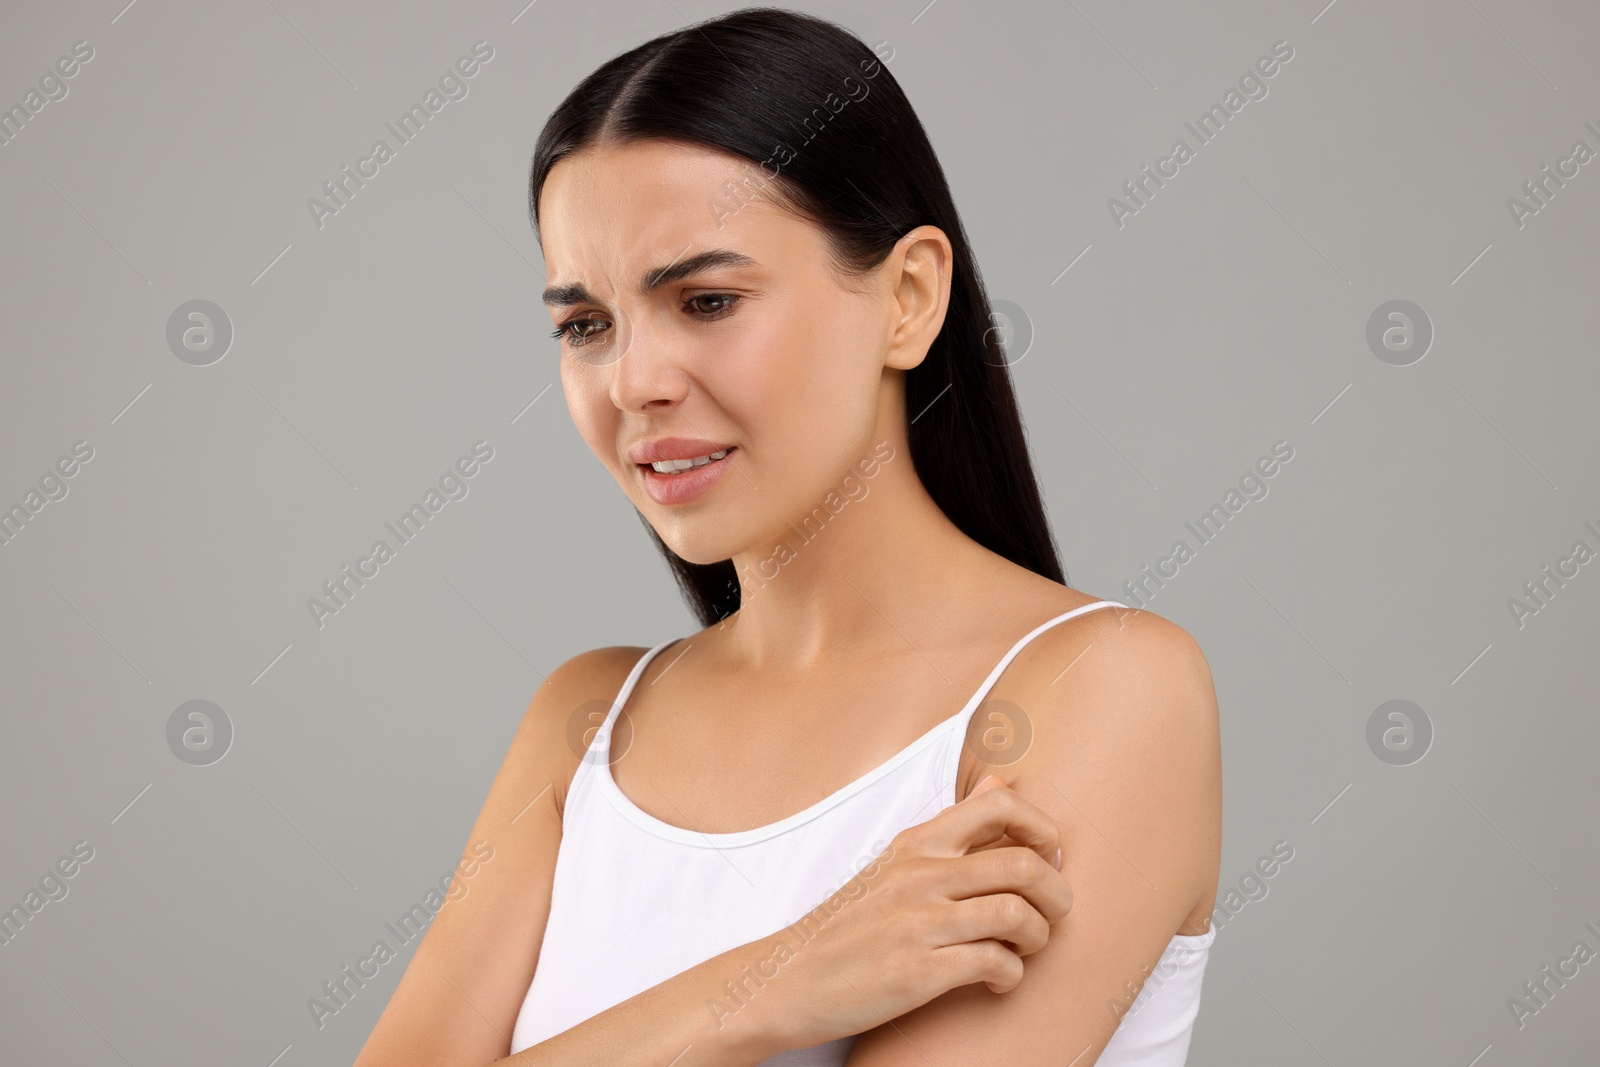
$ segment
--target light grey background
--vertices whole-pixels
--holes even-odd
[[[644,39],[732,8],[684,1],[350,4],[115,1],[12,7],[0,38],[0,105],[10,108],[80,39],[95,55],[0,153],[3,235],[0,507],[12,507],[81,439],[95,454],[0,554],[4,654],[0,906],[10,908],[80,839],[95,855],[0,954],[0,1061],[18,1064],[349,1064],[377,1018],[411,949],[319,1030],[306,1005],[452,865],[542,673],[587,647],[658,642],[696,628],[632,509],[573,429],[562,395],[524,187],[533,140],[554,104],[597,64]],[[1225,892],[1281,839],[1295,855],[1217,935],[1190,1064],[1491,1065],[1595,1062],[1600,962],[1589,963],[1519,1029],[1507,1001],[1600,927],[1595,701],[1600,562],[1588,564],[1519,628],[1507,603],[1581,540],[1600,550],[1596,354],[1600,160],[1589,163],[1519,228],[1506,202],[1580,140],[1600,152],[1600,11],[1576,0],[983,3],[800,4],[878,42],[935,141],[993,297],[1014,304],[1033,341],[1013,371],[1071,585],[1116,599],[1281,439],[1294,457],[1148,604],[1195,634],[1214,669],[1225,729]],[[319,630],[305,606],[481,439],[495,454],[425,530]],[[306,205],[481,39],[495,50],[467,87],[319,230]],[[1280,39],[1294,58],[1121,229],[1106,203],[1171,145]],[[191,767],[168,750],[168,717],[196,698],[220,705],[235,733],[222,761]],[[1435,734],[1424,760],[1395,767],[1368,748],[1368,717],[1395,698],[1423,708]],[[1394,367],[1368,348],[1368,316],[1395,298],[1421,306],[1435,333],[1421,361]],[[220,305],[235,333],[221,361],[194,367],[168,348],[168,317],[196,298]]]

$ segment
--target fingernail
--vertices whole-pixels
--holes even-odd
[[[990,781],[996,778],[996,775],[990,774],[981,779],[978,784],[974,787],[973,792],[974,793],[981,791]]]
[[[1060,848],[1058,848],[1054,861],[1054,865],[1057,870],[1061,870],[1062,856],[1062,852]]]

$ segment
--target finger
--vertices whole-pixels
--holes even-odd
[[[977,896],[956,902],[948,912],[941,938],[942,946],[987,939],[1007,942],[1016,954],[1026,956],[1046,946],[1050,935],[1050,924],[1029,901],[1015,893],[1000,893],[984,896]]]
[[[1005,779],[996,774],[991,774],[984,777],[973,789],[967,797],[975,796],[992,788],[1010,784]]]
[[[954,901],[996,894],[1010,893],[1022,897],[1049,923],[1059,922],[1071,910],[1073,894],[1070,884],[1063,875],[1045,862],[1032,850],[1013,845],[1007,848],[973,853],[947,861],[940,873],[940,887],[945,896]]]
[[[959,984],[970,984],[981,981],[994,993],[1005,993],[1017,987],[1024,976],[1024,967],[1020,957],[999,941],[988,939],[936,949],[933,958],[935,968],[963,977]]]
[[[982,793],[975,792],[927,821],[912,828],[917,843],[925,854],[949,857],[963,855],[971,849],[991,844],[1008,836],[1022,846],[1034,850],[1052,867],[1061,844],[1059,828],[1050,816],[1007,786],[993,784]]]

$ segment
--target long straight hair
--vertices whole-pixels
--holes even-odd
[[[529,188],[530,219],[538,235],[540,193],[553,164],[593,143],[616,145],[654,139],[697,145],[737,157],[756,167],[770,199],[824,230],[833,263],[842,275],[860,274],[879,265],[905,233],[924,223],[942,229],[953,246],[953,269],[946,318],[924,361],[905,373],[908,438],[913,467],[932,499],[959,530],[992,551],[1055,582],[1066,584],[1034,473],[1004,352],[992,322],[990,305],[941,166],[924,129],[899,85],[872,49],[845,28],[808,14],[768,7],[744,8],[652,39],[606,62],[579,83],[552,113],[539,136],[532,159]],[[700,565],[677,556],[644,521],[702,627],[712,625],[740,607],[739,582],[731,559]]]

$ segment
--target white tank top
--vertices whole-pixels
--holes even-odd
[[[830,897],[881,853],[896,834],[956,803],[958,763],[970,718],[1007,665],[1035,635],[1076,615],[1118,602],[1098,600],[1041,624],[1014,644],[962,709],[863,776],[804,810],[767,826],[731,833],[701,833],[666,823],[643,811],[620,791],[609,770],[613,724],[647,664],[672,641],[652,647],[633,667],[570,782],[547,923],[534,975],[516,1020],[510,1051],[515,1055],[728,949],[777,934]],[[1185,1061],[1214,928],[1201,935],[1174,935],[1097,1062],[1097,1067],[1180,1067]],[[760,1067],[843,1067],[854,1042],[852,1036],[770,1057]],[[726,1019],[759,993],[763,978],[749,969],[729,978],[724,995],[706,1004],[707,1013]]]

